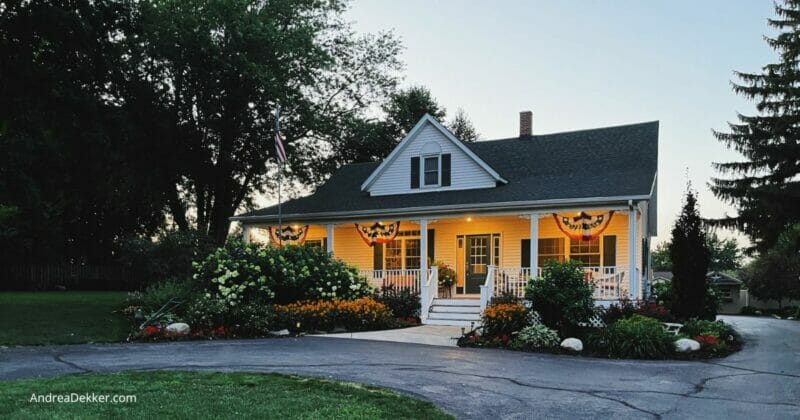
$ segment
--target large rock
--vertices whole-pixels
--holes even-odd
[[[560,346],[565,349],[571,350],[577,352],[581,352],[583,349],[583,345],[581,340],[576,338],[567,338],[561,342]]]
[[[166,328],[166,332],[174,334],[184,335],[190,333],[190,326],[185,323],[171,323]]]
[[[690,339],[683,338],[675,341],[675,350],[680,353],[686,353],[700,350],[700,343],[694,340]]]

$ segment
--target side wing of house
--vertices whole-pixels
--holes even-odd
[[[420,193],[451,190],[463,190],[495,187],[498,182],[505,182],[496,171],[473,153],[432,117],[426,115],[362,185],[362,190],[374,196]]]

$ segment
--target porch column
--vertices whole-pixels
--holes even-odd
[[[328,224],[327,227],[326,248],[326,252],[330,254],[334,253],[334,248],[333,244],[334,240],[334,225],[332,224]]]
[[[629,217],[628,235],[629,279],[629,298],[632,300],[636,299],[638,295],[637,287],[636,262],[638,240],[637,239],[637,216],[636,207],[631,203],[629,206],[628,218]]]
[[[245,224],[243,224],[242,227],[242,235],[243,235],[242,239],[244,243],[248,243],[250,242],[249,237],[249,226]]]
[[[537,277],[538,269],[538,228],[539,212],[532,212],[530,215],[530,263],[531,277]]]
[[[428,219],[420,219],[419,223],[420,227],[420,277],[421,287],[424,287],[427,279],[428,263]]]

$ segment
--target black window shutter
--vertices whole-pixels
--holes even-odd
[[[443,154],[441,157],[442,161],[441,162],[442,169],[441,180],[441,186],[451,186],[451,154]]]
[[[435,233],[434,229],[428,229],[428,254],[427,256],[430,261],[435,261],[435,255],[434,251],[435,237],[434,233]]]
[[[410,184],[411,189],[420,188],[420,157],[412,157],[411,159]]]
[[[614,235],[603,236],[603,266],[616,266],[616,236]]]
[[[327,237],[323,237],[325,238],[322,238],[322,249],[327,251],[327,242],[328,238]]]
[[[377,243],[373,245],[373,270],[383,270],[383,244]]]
[[[521,239],[521,265],[523,268],[527,268],[531,267],[530,251],[531,243],[531,239]]]

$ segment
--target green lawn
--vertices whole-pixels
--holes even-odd
[[[111,374],[90,374],[68,375],[45,379],[33,379],[2,382],[0,389],[0,418],[38,418],[45,419],[100,418],[249,418],[312,419],[320,418],[357,419],[390,418],[395,419],[444,419],[452,418],[429,403],[413,399],[387,390],[346,383],[271,374],[176,372],[131,372]],[[118,395],[136,395],[136,403],[30,403],[32,394],[43,395],[50,394],[87,393]]]
[[[0,292],[0,345],[25,345],[66,344],[96,342],[112,342],[125,340],[129,330],[129,323],[119,314],[113,312],[119,310],[125,298],[125,292],[93,292],[70,291],[66,292]]]

